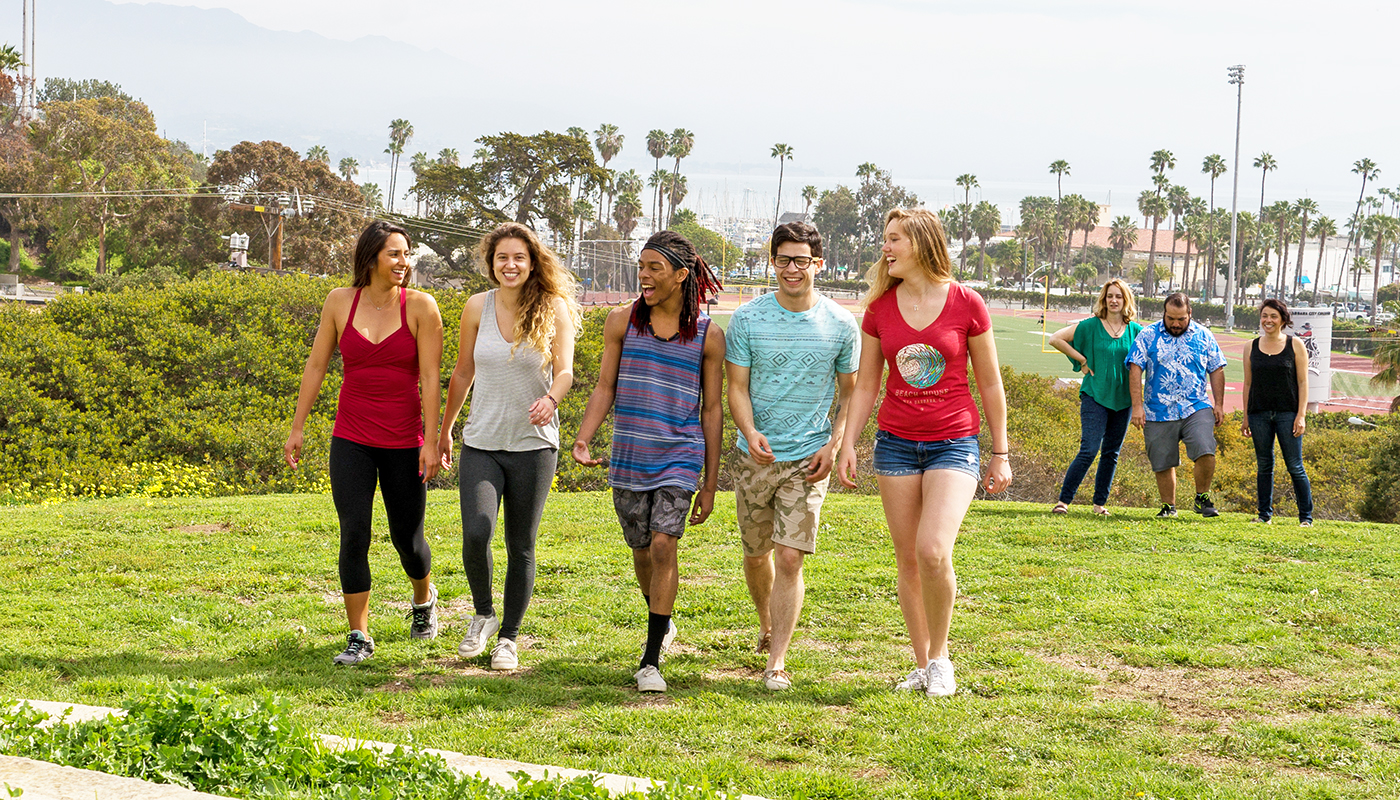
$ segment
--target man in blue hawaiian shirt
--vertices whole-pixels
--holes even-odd
[[[1165,299],[1163,320],[1144,327],[1125,361],[1129,374],[1129,386],[1132,402],[1132,424],[1142,429],[1149,459],[1156,478],[1162,505],[1158,518],[1175,517],[1176,469],[1180,462],[1179,443],[1186,442],[1187,455],[1194,463],[1195,511],[1205,517],[1219,516],[1209,494],[1216,463],[1214,427],[1223,423],[1224,367],[1227,362],[1213,334],[1191,319],[1190,299],[1183,293],[1173,293]],[[1145,399],[1142,377],[1146,377]],[[1214,402],[1207,393],[1207,382]]]

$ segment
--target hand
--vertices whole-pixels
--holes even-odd
[[[1145,410],[1143,406],[1139,405],[1133,407],[1131,419],[1131,424],[1140,429],[1144,428],[1145,422]]]
[[[806,466],[806,475],[803,480],[808,483],[817,483],[829,476],[834,463],[834,445],[824,447],[815,454]]]
[[[453,447],[451,431],[444,431],[440,437],[437,444],[437,448],[440,454],[440,459],[441,469],[446,470],[451,468],[453,456]]]
[[[702,489],[696,495],[689,521],[689,525],[698,525],[703,523],[712,513],[715,489]]]
[[[765,465],[774,463],[775,457],[765,436],[755,429],[752,433],[746,436],[750,456],[757,464]]]
[[[984,485],[989,493],[998,494],[1004,491],[1012,484],[1012,471],[1007,457],[991,456]]]
[[[1224,423],[1225,419],[1223,410],[1219,406],[1213,407],[1214,423],[1217,428]]]
[[[1294,437],[1300,437],[1304,434],[1306,426],[1305,418],[1301,413],[1295,417],[1293,425],[1292,432]]]
[[[284,460],[288,466],[294,469],[298,467],[301,454],[303,447],[304,436],[302,431],[298,429],[291,432],[284,446]]]
[[[1093,370],[1089,367],[1087,361],[1087,357],[1081,355],[1080,362],[1081,368],[1084,373],[1092,377],[1094,374]]]
[[[542,396],[534,401],[529,408],[529,417],[531,424],[538,426],[542,426],[551,422],[554,417],[557,407],[548,396]]]
[[[1244,437],[1248,438],[1252,438],[1252,432],[1249,424],[1247,414],[1241,424],[1241,432]]]
[[[840,452],[837,470],[838,480],[845,486],[849,488],[856,488],[855,482],[857,466],[857,457],[854,449],[843,445]]]
[[[580,440],[575,442],[571,452],[572,456],[576,462],[584,466],[597,466],[602,463],[601,459],[592,458],[588,443]]]
[[[422,482],[426,484],[435,477],[440,468],[440,460],[436,442],[425,442],[420,449],[419,472]]]

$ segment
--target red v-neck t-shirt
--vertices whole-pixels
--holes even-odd
[[[870,304],[863,317],[862,331],[879,339],[881,350],[888,367],[884,398],[877,417],[878,428],[910,441],[941,441],[978,435],[981,425],[979,411],[971,394],[968,376],[969,361],[967,339],[991,330],[989,313],[981,296],[955,282],[950,287],[945,305],[939,316],[924,330],[914,330],[899,311],[895,287]]]

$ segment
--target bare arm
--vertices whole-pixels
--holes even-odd
[[[804,480],[810,483],[818,482],[828,476],[836,461],[844,436],[851,398],[856,384],[856,373],[838,373],[836,374],[837,388],[836,404],[834,409],[832,434],[828,442],[811,460],[807,466],[807,475]]]
[[[576,332],[573,319],[564,300],[560,299],[555,301],[555,333],[551,348],[552,381],[546,394],[533,402],[529,410],[530,419],[533,425],[546,425],[553,419],[559,404],[571,388],[573,380],[573,357]]]
[[[1224,400],[1225,384],[1224,367],[1210,373],[1210,381],[1214,403],[1215,426],[1223,425],[1224,417],[1223,404]]]
[[[423,433],[424,443],[420,451],[419,469],[422,481],[426,483],[436,475],[441,466],[438,448],[439,410],[441,406],[441,391],[440,376],[443,334],[442,320],[435,300],[429,293],[415,292],[409,297],[414,309],[416,325],[415,337],[417,344],[420,373],[419,377],[424,427]]]
[[[284,447],[284,461],[293,468],[298,467],[304,443],[304,424],[318,395],[339,337],[340,328],[336,321],[337,307],[344,304],[340,291],[334,291],[326,298],[310,355],[305,364],[290,433]]]
[[[992,437],[992,454],[987,471],[986,488],[993,493],[999,493],[1008,488],[1012,480],[1007,432],[1007,408],[993,332],[989,329],[981,334],[968,338],[967,343],[972,366],[987,423]]]
[[[453,445],[452,431],[458,415],[464,404],[474,380],[474,348],[479,329],[484,303],[485,293],[471,296],[464,305],[460,323],[458,359],[451,374],[438,440],[438,447],[443,468],[451,466]]]
[[[1244,412],[1242,416],[1241,431],[1242,435],[1248,437],[1252,436],[1249,420],[1248,412],[1252,383],[1252,369],[1250,356],[1253,342],[1245,345],[1243,357],[1243,397],[1242,401]]]
[[[722,329],[713,322],[708,326],[702,359],[701,422],[705,443],[704,481],[696,497],[689,523],[695,525],[703,523],[712,512],[714,496],[717,487],[723,424],[723,405],[721,400],[723,393],[725,341]]]
[[[1081,369],[1088,375],[1093,376],[1093,370],[1089,367],[1086,356],[1072,346],[1072,341],[1079,323],[1076,322],[1057,331],[1049,337],[1048,342],[1052,347],[1080,364]]]
[[[749,392],[750,368],[725,361],[725,370],[728,378],[727,393],[728,405],[736,427],[747,443],[750,456],[759,464],[771,464],[775,459],[765,435],[758,431],[754,422],[751,397]]]
[[[611,410],[614,402],[623,341],[627,328],[630,308],[624,306],[612,310],[607,317],[604,334],[605,346],[600,362],[599,380],[591,394],[572,449],[572,457],[579,463],[586,466],[598,466],[602,460],[591,457],[588,444]]]
[[[1293,341],[1295,354],[1295,372],[1297,377],[1298,391],[1298,407],[1295,417],[1293,428],[1294,437],[1302,436],[1305,431],[1306,423],[1305,419],[1308,400],[1308,358],[1305,346],[1301,340],[1295,337]]]
[[[857,461],[855,446],[873,411],[883,377],[885,362],[878,338],[862,331],[862,347],[859,367],[847,414],[846,425],[841,442],[837,473],[842,484],[855,489]]]
[[[1131,424],[1141,429],[1145,426],[1145,411],[1143,401],[1142,368],[1134,362],[1128,365],[1128,385],[1132,406]]]

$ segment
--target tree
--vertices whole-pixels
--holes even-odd
[[[1369,179],[1379,174],[1380,171],[1375,162],[1368,158],[1364,158],[1355,162],[1351,171],[1362,176],[1361,188],[1356,207],[1349,229],[1349,237],[1342,261],[1344,268],[1352,246],[1355,236],[1359,229],[1362,219],[1361,209],[1365,194],[1365,188]]]
[[[784,173],[784,162],[793,158],[793,149],[790,145],[783,143],[778,143],[773,145],[770,153],[770,157],[778,159],[780,167],[780,171],[774,220],[774,228],[776,228],[781,215],[781,208],[782,188]]]
[[[977,178],[974,174],[965,173],[955,178],[955,183],[964,189],[965,195],[964,206],[970,208],[970,189],[979,186]],[[959,229],[962,242],[962,251],[960,255],[960,270],[966,272],[966,255],[967,243],[970,237],[969,219],[964,218]]]
[[[1215,219],[1214,210],[1214,188],[1216,180],[1228,170],[1224,158],[1218,154],[1210,154],[1203,160],[1202,173],[1210,176],[1210,185],[1209,216],[1210,223],[1209,237],[1208,280],[1204,287],[1204,296],[1208,302],[1213,295],[1213,289],[1216,272],[1216,241],[1214,223]]]
[[[311,161],[319,161],[329,165],[330,157],[329,151],[323,145],[315,145],[308,149],[306,156],[306,160]]]
[[[835,189],[822,192],[816,203],[812,218],[814,224],[822,234],[825,247],[831,254],[825,259],[832,270],[850,266],[840,259],[843,252],[850,258],[860,234],[861,220],[857,197],[848,187],[839,186]]]
[[[804,219],[810,219],[810,213],[812,205],[818,197],[818,191],[816,187],[812,185],[805,185],[800,193],[804,201],[804,210],[803,215]]]
[[[1379,279],[1381,258],[1386,244],[1400,240],[1400,219],[1382,214],[1374,214],[1367,218],[1363,228],[1363,233],[1373,241],[1373,283],[1371,303],[1371,325],[1376,325],[1380,305],[1379,298]]]
[[[323,161],[302,160],[294,150],[273,140],[256,143],[246,141],[216,153],[208,173],[208,182],[229,187],[241,202],[269,205],[268,195],[298,193],[304,198],[315,199],[314,208],[304,215],[282,218],[284,266],[309,273],[334,274],[349,272],[355,239],[364,223],[363,205],[366,197],[361,188],[333,173]],[[222,198],[209,197],[195,200],[194,210],[216,230],[263,232],[270,242],[276,231],[275,218],[252,211],[230,209]],[[367,193],[374,184],[366,184],[363,191]]]
[[[662,129],[653,129],[647,134],[646,143],[648,152],[655,160],[653,176],[648,185],[658,188],[654,194],[653,231],[660,231],[659,217],[660,213],[660,193],[661,181],[656,179],[657,172],[662,172],[659,163],[661,158],[667,156],[670,144],[670,136]]]
[[[1169,210],[1172,217],[1173,236],[1170,260],[1171,268],[1168,291],[1172,291],[1174,286],[1175,272],[1176,240],[1180,238],[1176,234],[1191,199],[1189,191],[1184,186],[1174,185],[1167,188],[1166,197]]]
[[[670,136],[666,154],[675,159],[671,183],[669,187],[669,193],[673,198],[680,182],[680,176],[679,169],[681,160],[688,156],[693,148],[695,139],[694,133],[684,128],[676,128]],[[675,206],[678,201],[670,203],[670,212],[667,216],[673,215]],[[682,189],[682,198],[685,193]]]
[[[55,102],[68,102],[106,98],[116,99],[127,103],[136,102],[133,98],[122,90],[120,85],[98,79],[74,80],[59,78],[47,78],[38,93],[36,101],[40,104]]]
[[[1316,304],[1322,280],[1323,257],[1327,238],[1337,235],[1337,229],[1334,221],[1327,216],[1320,216],[1313,222],[1310,233],[1314,238],[1318,239],[1319,252],[1313,289],[1312,300]]]
[[[342,178],[348,182],[352,182],[359,172],[359,165],[357,160],[352,157],[346,157],[341,159],[338,165],[338,170]]]
[[[1085,291],[1087,284],[1098,276],[1098,270],[1094,265],[1087,263],[1081,263],[1074,267],[1072,273],[1072,277],[1079,286],[1081,292]]]
[[[676,212],[676,209],[684,199],[688,192],[688,183],[686,175],[674,176],[670,184],[668,192],[669,212],[672,218]]]
[[[1275,227],[1277,235],[1277,250],[1279,257],[1278,269],[1275,273],[1275,280],[1274,293],[1281,294],[1287,270],[1286,255],[1287,245],[1286,240],[1291,231],[1292,219],[1292,206],[1286,201],[1280,200],[1265,208],[1265,221]]]
[[[413,126],[407,119],[394,119],[390,124],[390,142],[385,152],[390,155],[390,174],[388,190],[388,207],[391,213],[394,209],[399,161],[414,133]]]
[[[38,172],[49,191],[94,193],[94,196],[73,198],[54,205],[50,217],[59,251],[71,257],[95,239],[97,252],[96,273],[107,273],[109,236],[115,226],[124,225],[135,215],[152,211],[156,200],[105,193],[140,189],[153,186],[190,186],[188,176],[181,173],[166,141],[158,135],[154,118],[144,103],[107,97],[45,104],[43,118],[30,127],[31,142],[39,155]]]
[[[676,213],[672,230],[684,236],[696,246],[697,251],[706,262],[717,269],[727,270],[742,263],[744,256],[742,249],[731,243],[719,233],[700,225],[687,210],[681,210]]]
[[[27,129],[16,130],[5,128],[0,130],[0,192],[13,195],[44,191],[45,183],[40,173],[37,154],[30,142]],[[31,228],[40,220],[40,209],[37,201],[14,196],[0,200],[0,216],[9,227],[9,255],[7,273],[19,273],[21,266],[21,256],[25,252],[22,229]]]
[[[1089,238],[1098,226],[1100,215],[1100,208],[1097,203],[1085,199],[1081,206],[1080,213],[1078,217],[1079,228],[1083,231],[1083,251],[1089,251]]]
[[[623,146],[625,137],[620,132],[616,125],[602,123],[595,132],[595,138],[594,143],[598,150],[603,169],[607,170],[607,164],[619,153]],[[603,184],[607,191],[607,212],[602,212],[610,216],[610,214],[615,188],[610,181]],[[601,194],[600,196],[600,212],[603,207]]]
[[[1269,171],[1277,169],[1277,163],[1273,156],[1266,151],[1253,160],[1253,166],[1261,170],[1261,188],[1259,208],[1259,216],[1262,220],[1264,212],[1265,190],[1265,182]]]
[[[383,205],[383,193],[377,183],[367,183],[359,186],[361,193],[363,203],[366,208],[367,212],[372,212],[382,209]]]
[[[663,193],[669,193],[669,187],[671,179],[670,171],[658,168],[648,178],[647,185],[653,188],[654,192],[653,212],[653,231],[659,231],[659,222],[662,206]]]
[[[1310,216],[1317,214],[1320,210],[1316,202],[1307,197],[1296,201],[1293,207],[1294,214],[1299,217],[1299,244],[1293,286],[1294,292],[1298,292],[1303,274],[1303,264],[1305,245],[1309,229],[1309,220]]]
[[[1111,224],[1109,239],[1110,246],[1118,252],[1118,272],[1122,275],[1123,267],[1123,261],[1126,251],[1136,245],[1138,230],[1132,218],[1124,215],[1114,218]]]
[[[999,232],[1001,227],[1001,218],[999,208],[988,201],[982,200],[971,210],[971,226],[979,241],[979,253],[978,276],[979,280],[986,280],[985,262],[987,242]]]
[[[625,239],[630,241],[631,234],[644,210],[638,192],[631,189],[620,190],[613,214],[614,220],[617,224],[618,229]]]
[[[1062,226],[1073,230],[1073,226],[1069,221],[1074,215],[1073,209],[1065,209],[1062,191],[1062,177],[1070,173],[1070,165],[1066,160],[1060,159],[1049,164],[1049,173],[1056,175],[1057,187],[1056,201],[1057,205],[1057,214],[1062,221]],[[1066,243],[1066,263],[1068,262],[1070,245]],[[1056,258],[1052,249],[1052,264]]]
[[[860,232],[856,248],[856,261],[864,269],[864,262],[860,257],[867,247],[878,252],[883,235],[885,214],[892,208],[918,206],[917,196],[894,183],[891,173],[870,162],[866,162],[856,167],[861,183],[855,194],[860,220]]]
[[[1138,207],[1140,212],[1151,221],[1152,228],[1147,265],[1143,273],[1145,277],[1143,285],[1145,295],[1150,297],[1156,295],[1156,279],[1160,272],[1155,267],[1156,237],[1160,223],[1167,215],[1168,209],[1166,201],[1157,193],[1145,189],[1138,198]]]

